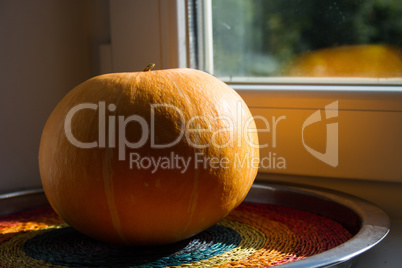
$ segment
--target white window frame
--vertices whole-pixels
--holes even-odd
[[[250,109],[268,116],[272,113],[280,112],[290,117],[297,111],[308,113],[318,109],[323,109],[328,103],[337,100],[339,104],[339,114],[343,116],[338,129],[345,133],[339,146],[339,151],[343,152],[350,163],[342,164],[335,168],[327,166],[319,161],[300,152],[288,155],[289,161],[294,163],[299,162],[295,167],[290,166],[285,170],[273,170],[261,168],[261,172],[309,176],[319,176],[354,179],[395,182],[402,182],[402,86],[387,84],[381,85],[347,84],[320,84],[282,83],[278,81],[274,83],[227,83],[232,87],[243,97]],[[113,72],[132,71],[142,70],[150,62],[156,63],[156,69],[179,68],[189,67],[187,25],[187,8],[185,0],[110,0],[111,38],[111,64],[110,68]],[[289,136],[288,145],[295,141]],[[355,129],[351,129],[352,124],[360,125]],[[349,129],[345,132],[346,124]]]

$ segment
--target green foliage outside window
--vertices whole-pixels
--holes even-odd
[[[213,40],[215,75],[222,76],[266,76],[281,75],[281,71],[288,62],[301,53],[326,48],[344,45],[363,44],[387,44],[402,47],[402,6],[400,0],[338,0],[334,1],[326,0],[212,0],[213,34]]]

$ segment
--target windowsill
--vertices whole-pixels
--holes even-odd
[[[373,83],[331,83],[328,81],[325,83],[300,83],[302,82],[296,83],[284,82],[283,79],[281,81],[266,83],[254,81],[255,82],[232,82],[225,82],[229,85],[236,90],[248,90],[265,91],[270,90],[293,91],[320,91],[327,92],[331,91],[338,92],[360,92],[364,93],[369,92],[379,92],[377,93],[393,92],[402,93],[402,84],[382,83],[375,84]]]
[[[402,167],[399,162],[402,157],[402,141],[400,137],[402,133],[402,91],[400,85],[392,91],[393,86],[376,87],[371,91],[356,91],[356,86],[351,90],[346,86],[304,85],[286,85],[230,84],[240,95],[249,107],[252,114],[260,119],[256,121],[257,127],[265,132],[259,132],[260,143],[266,146],[260,150],[260,156],[266,160],[266,165],[260,170],[266,172],[286,175],[319,176],[378,181],[402,182]],[[336,123],[336,138],[330,140],[336,142],[335,149],[338,153],[339,164],[335,166],[330,166],[314,157],[307,150],[307,146],[325,154],[328,146],[326,141],[327,131],[327,123]],[[324,111],[328,104],[337,103],[337,114],[330,122],[326,122]],[[305,123],[317,110],[323,118],[305,128]],[[279,161],[287,165],[278,165]]]
[[[221,80],[228,83],[265,84],[296,85],[294,84],[310,86],[319,85],[359,85],[367,87],[377,86],[375,87],[394,86],[402,87],[402,78],[377,78],[355,77],[257,77],[240,77],[216,76]]]
[[[401,263],[400,251],[401,247],[402,237],[402,219],[398,219],[391,222],[391,229],[388,235],[380,243],[358,257],[357,262],[356,268],[366,268],[389,267],[399,267]]]

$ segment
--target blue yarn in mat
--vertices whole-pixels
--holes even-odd
[[[202,260],[216,256],[237,247],[241,240],[241,236],[234,230],[221,225],[215,225],[210,228],[193,237],[170,245],[149,247],[125,247],[101,242],[90,238],[78,232],[70,227],[58,229],[54,229],[44,233],[40,234],[25,242],[22,249],[26,255],[38,260],[43,260],[49,263],[56,265],[75,267],[155,267],[178,266],[183,264]]]

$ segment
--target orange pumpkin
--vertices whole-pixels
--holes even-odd
[[[379,78],[402,77],[402,53],[401,48],[383,45],[351,45],[349,46],[342,46],[334,48],[328,48],[310,52],[302,55],[295,60],[289,67],[285,75],[292,76],[329,77],[366,77]]]
[[[79,85],[67,94],[52,112],[43,130],[39,153],[39,164],[42,183],[48,200],[57,213],[73,228],[93,238],[114,243],[133,245],[148,245],[172,243],[192,236],[214,224],[242,202],[254,181],[258,167],[259,152],[257,135],[254,121],[247,107],[239,95],[227,85],[209,74],[193,69],[175,69],[152,71],[148,68],[142,72],[106,74],[92,78]]]

